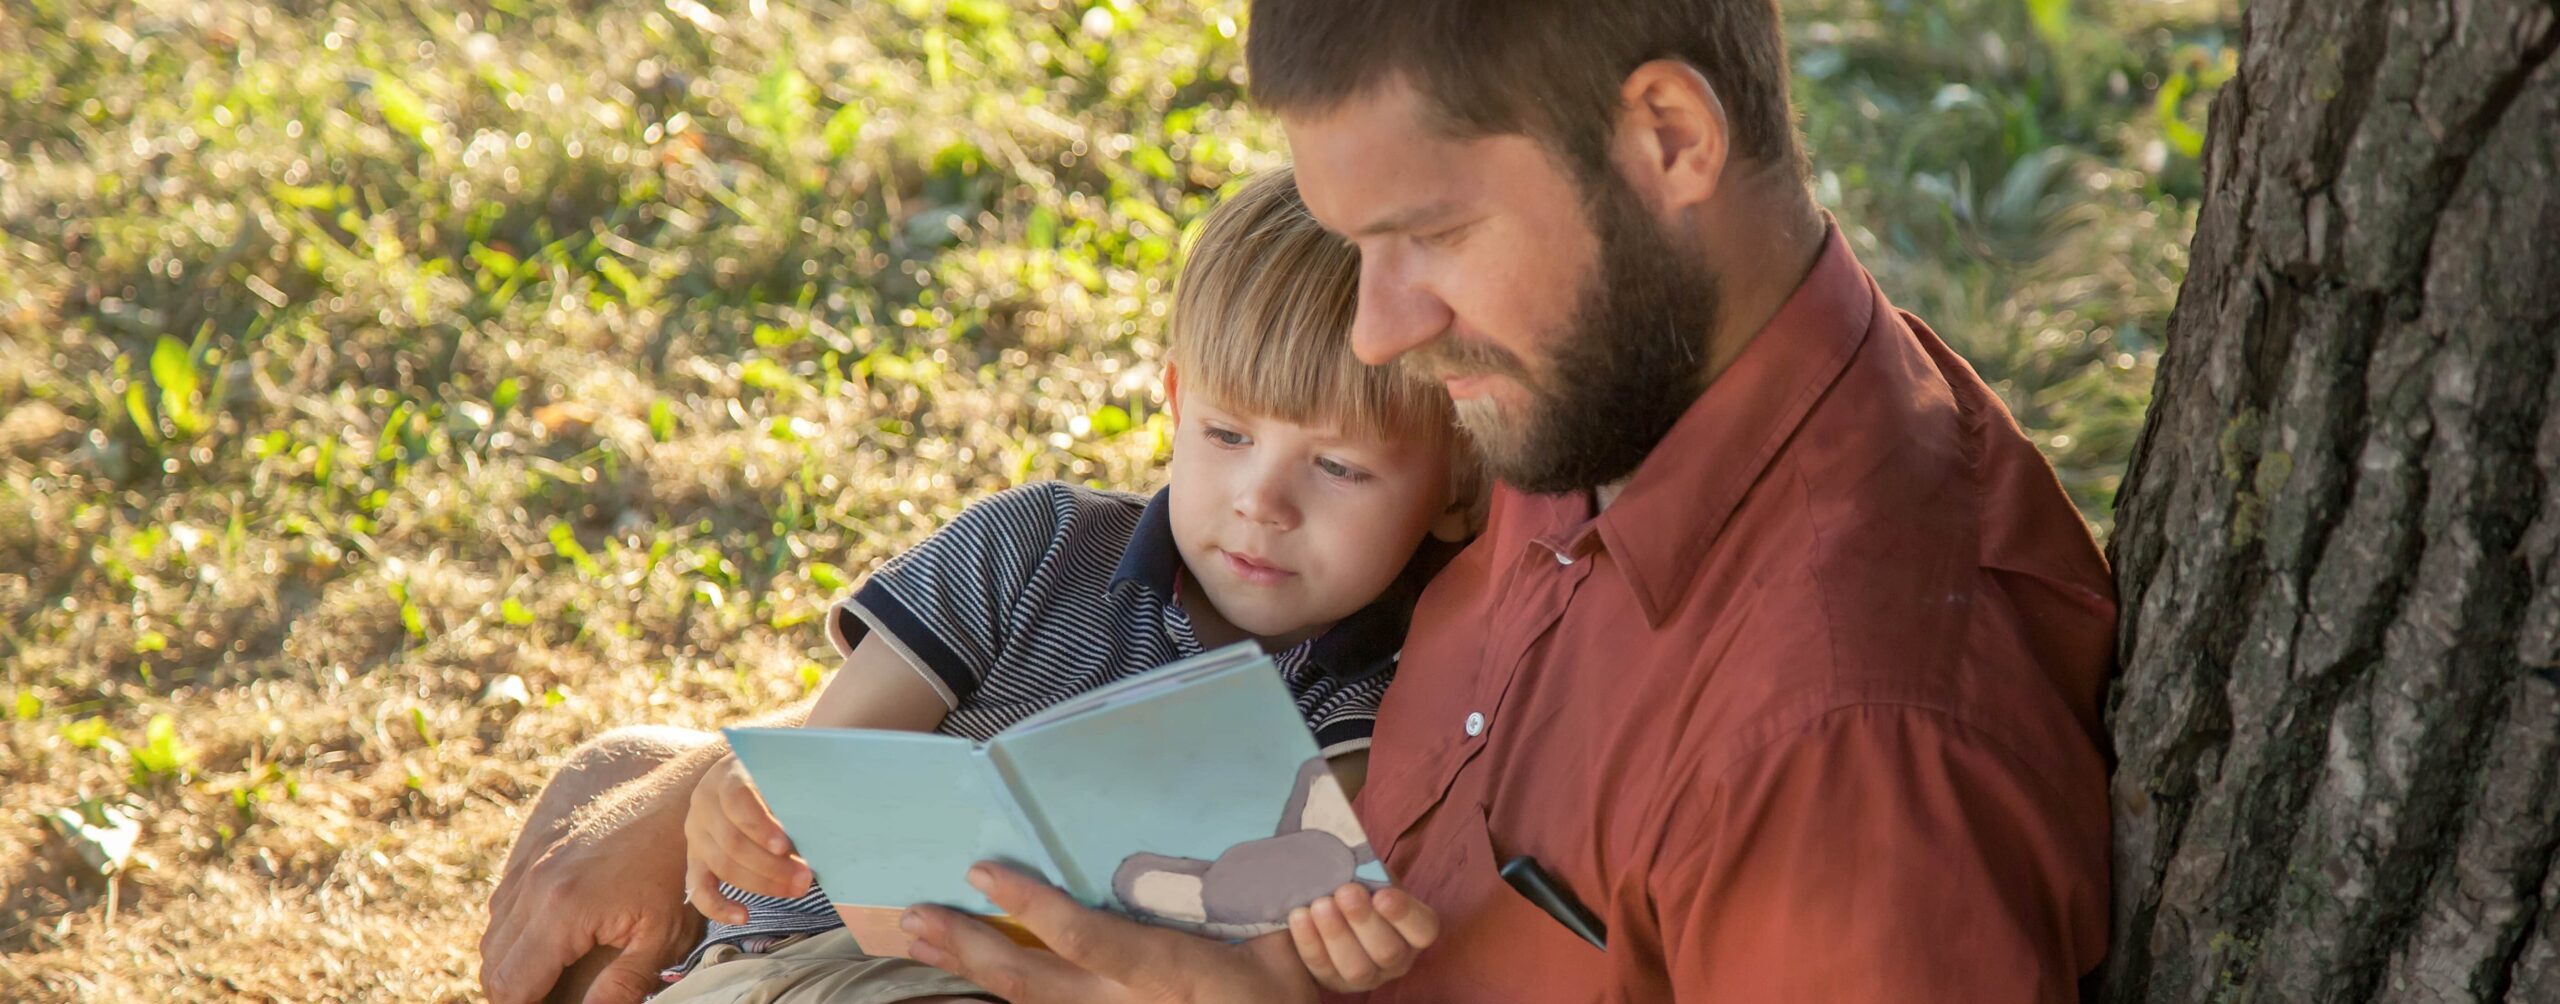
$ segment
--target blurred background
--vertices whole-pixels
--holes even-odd
[[[0,9],[0,782],[0,1000],[468,999],[483,903],[523,809],[563,751],[602,729],[645,721],[708,726],[801,697],[832,665],[815,619],[828,599],[976,496],[1030,478],[1151,487],[1167,428],[1157,386],[1167,295],[1184,235],[1226,184],[1286,156],[1276,126],[1242,103],[1242,4],[1160,0],[810,2],[678,0],[12,0]],[[2002,392],[2101,535],[2146,399],[2195,214],[2206,101],[2235,66],[2235,0],[1784,0],[1818,192],[1893,300],[1933,324]]]

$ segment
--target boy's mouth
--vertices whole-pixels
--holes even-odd
[[[1257,557],[1221,548],[1220,554],[1229,571],[1241,580],[1258,585],[1272,585],[1293,577],[1296,573]]]

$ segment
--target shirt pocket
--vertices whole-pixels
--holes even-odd
[[[1513,889],[1499,874],[1499,864],[1481,810],[1464,806],[1447,825],[1454,831],[1439,850],[1452,855],[1457,869],[1435,906],[1442,909],[1445,937],[1433,950],[1432,967],[1471,989],[1468,1000],[1553,1004],[1601,1000],[1611,966],[1604,952],[1576,935],[1562,923]]]

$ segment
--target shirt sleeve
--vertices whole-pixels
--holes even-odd
[[[1672,813],[1679,830],[1663,834],[1667,863],[1643,881],[1659,924],[1660,944],[1634,946],[1622,957],[1656,955],[1678,1001],[1797,1000],[1847,1003],[1941,1001],[2075,1003],[2077,981],[2105,951],[2108,840],[2102,777],[2078,798],[1979,734],[1937,712],[1904,706],[1860,706],[1836,710],[1724,771],[1694,811]]]
[[[876,632],[933,683],[947,706],[957,708],[1002,656],[1027,597],[1039,588],[1054,555],[1062,549],[1074,521],[1076,500],[1062,485],[1042,483],[1012,488],[975,503],[920,544],[882,564],[851,597],[835,605],[829,615],[828,636],[840,654],[849,655],[864,637]]]

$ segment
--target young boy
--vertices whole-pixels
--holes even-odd
[[[1270,653],[1347,792],[1360,785],[1375,706],[1389,679],[1417,593],[1470,529],[1474,473],[1439,387],[1358,363],[1347,346],[1358,272],[1357,252],[1313,222],[1285,171],[1256,178],[1211,214],[1177,281],[1166,392],[1176,429],[1168,487],[1149,498],[1046,482],[1005,491],[971,506],[926,542],[887,563],[827,617],[830,639],[846,659],[809,714],[807,726],[931,730],[982,739],[1061,699],[1223,644],[1252,638]],[[865,957],[850,942],[821,889],[791,898],[745,892],[730,880],[773,891],[801,888],[807,874],[732,756],[698,785],[688,819],[688,898],[714,922],[659,1002],[864,1002],[983,999],[983,990],[909,960]],[[1349,888],[1292,915],[1290,937],[1319,987],[1362,990],[1389,974],[1364,945],[1428,945],[1437,919],[1410,896]]]

